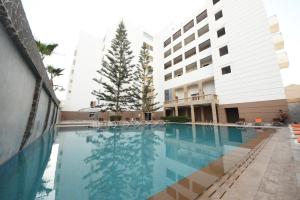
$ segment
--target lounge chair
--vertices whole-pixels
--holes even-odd
[[[291,125],[293,129],[300,129],[300,124],[293,124]]]
[[[255,118],[255,126],[263,126],[264,124],[264,123],[262,119],[263,118]]]
[[[246,120],[244,118],[240,118],[236,123],[238,125],[246,125]]]
[[[300,135],[300,131],[293,131],[293,134],[296,135]]]

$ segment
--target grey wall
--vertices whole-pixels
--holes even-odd
[[[18,152],[23,136],[31,109],[36,79],[21,56],[1,24],[0,25],[0,120],[0,164]]]
[[[288,103],[288,104],[290,119],[293,122],[300,122],[300,102],[296,103]]]
[[[44,129],[44,125],[48,108],[48,105],[49,97],[45,91],[46,90],[42,89],[41,92],[38,104],[38,107],[35,119],[34,124],[31,131],[31,134],[28,140],[26,145],[28,145],[30,144],[42,135]]]
[[[0,165],[1,165],[16,154],[32,143],[43,134],[45,134],[45,121],[50,122],[49,126],[53,127],[53,118],[57,118],[49,109],[49,99],[53,110],[57,109],[59,104],[46,71],[27,20],[22,4],[21,0],[0,0]]]

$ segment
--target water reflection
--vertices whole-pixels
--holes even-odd
[[[44,172],[47,167],[52,148],[54,134],[52,130],[50,134],[45,134],[41,139],[29,146],[26,150],[22,152],[4,165],[0,169],[0,194],[1,200],[7,200],[34,199],[37,197],[41,197],[48,196],[54,188],[48,188],[47,184],[49,180],[44,178],[43,177]]]
[[[226,154],[257,137],[258,132],[254,129],[241,129],[225,127],[181,125],[172,124],[162,127],[137,129],[133,128],[121,129],[117,128],[105,130],[98,132],[93,129],[76,130],[72,129],[46,134],[22,153],[0,168],[0,199],[6,200],[10,199],[14,200],[49,199],[63,200],[68,199],[108,199],[113,200],[118,199],[146,199],[169,186],[203,168],[208,169],[200,175],[207,180],[213,180],[228,169],[228,160],[220,160],[220,157]],[[222,168],[216,176],[208,167],[212,164]]]
[[[154,132],[151,128],[141,129],[140,132],[132,132],[135,130],[130,130],[127,132],[122,131],[119,129],[113,129],[108,133],[106,132],[90,138],[90,142],[95,146],[88,157],[85,158],[84,162],[91,166],[89,171],[83,178],[90,180],[85,188],[88,190],[89,195],[89,199],[96,199],[100,196],[104,199],[144,199],[151,195],[151,192],[153,188],[153,167],[155,158],[157,154],[154,147],[162,141]]]

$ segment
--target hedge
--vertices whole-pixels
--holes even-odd
[[[192,121],[190,120],[191,119],[185,116],[170,116],[168,117],[163,117],[161,118],[165,121],[172,122],[184,123]]]
[[[110,116],[110,121],[121,121],[122,116],[118,115],[114,115]]]

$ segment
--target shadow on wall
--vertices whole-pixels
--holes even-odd
[[[45,171],[50,157],[54,140],[55,130],[51,130],[49,133],[45,134],[33,143],[23,151],[17,155],[0,167],[0,194],[1,200],[18,200],[22,199],[25,200],[40,198],[47,195],[51,192],[53,188],[47,188],[47,184],[48,180],[44,180],[43,177]]]

